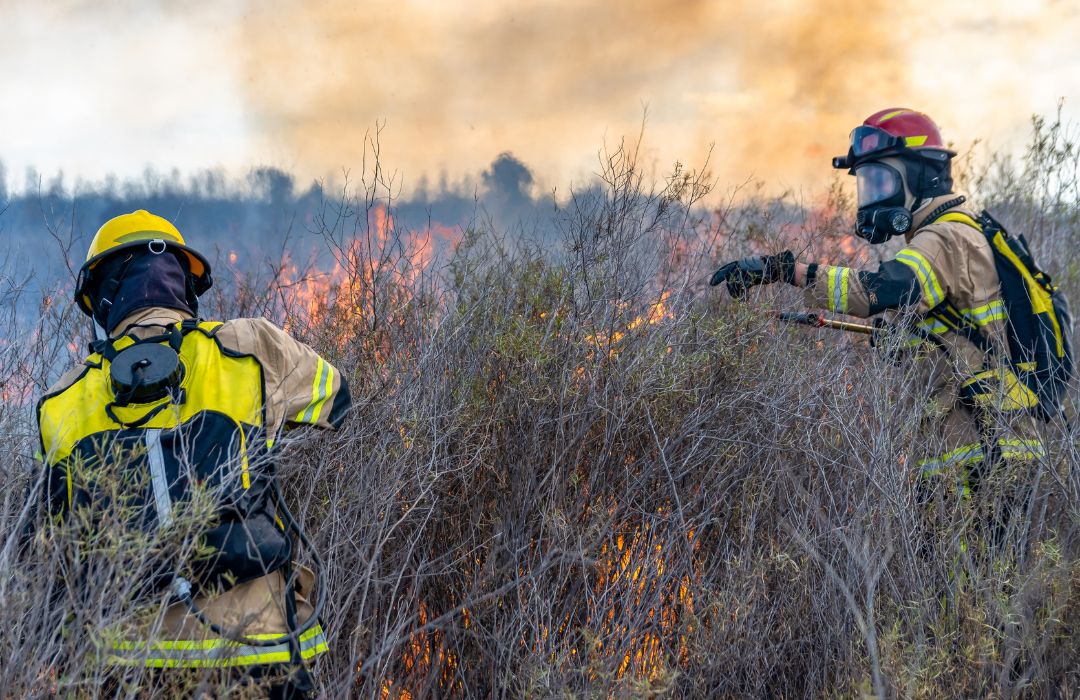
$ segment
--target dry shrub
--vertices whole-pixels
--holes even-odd
[[[575,193],[557,215],[558,238],[506,239],[477,219],[449,258],[435,258],[406,231],[380,225],[377,210],[392,211],[394,190],[377,166],[352,194],[328,203],[316,227],[338,260],[335,275],[302,275],[275,261],[268,277],[237,278],[214,302],[214,316],[266,312],[329,357],[351,380],[356,406],[343,429],[332,435],[293,434],[278,467],[290,502],[323,556],[330,603],[324,614],[332,649],[316,664],[320,690],[325,697],[806,696],[876,694],[919,697],[1070,694],[1080,680],[1077,449],[1068,426],[1051,426],[1052,458],[1029,468],[1002,470],[972,499],[960,498],[954,474],[925,486],[912,474],[926,409],[905,363],[855,337],[777,325],[770,310],[800,304],[793,289],[767,288],[740,304],[703,284],[717,261],[815,236],[812,250],[850,259],[871,258],[843,234],[842,191],[814,209],[759,198],[702,215],[707,177],[682,171],[650,190],[632,149],[621,145],[601,158],[602,187]],[[28,518],[21,495],[40,483],[29,411],[16,400],[0,408],[10,458],[3,466],[0,694],[14,696],[133,694],[159,680],[141,672],[107,673],[96,664],[87,643],[133,614],[112,592],[131,585],[140,550],[99,547],[82,553],[89,567],[74,579],[62,528],[48,526],[23,550],[16,537]],[[1050,210],[1041,227],[1028,229],[1040,250],[1071,250],[1076,199],[1045,203],[1046,190],[995,190],[984,177],[980,194],[1028,225],[1024,212]],[[38,355],[75,333],[70,312],[53,303],[31,345],[6,345],[0,369],[34,378],[38,394],[51,368]],[[223,688],[236,678],[209,673],[177,674],[168,693]],[[1071,254],[1046,259],[1074,284]],[[1010,507],[999,531],[980,523]]]

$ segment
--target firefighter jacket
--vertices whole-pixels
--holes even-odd
[[[916,464],[925,475],[964,465],[967,472],[985,459],[1037,459],[1045,454],[1030,415],[1038,400],[1008,367],[1005,334],[1006,315],[992,249],[982,232],[973,226],[974,217],[956,194],[935,198],[916,212],[911,233],[905,237],[905,247],[874,271],[827,265],[810,266],[805,293],[807,304],[835,312],[863,317],[887,312],[893,322],[902,319],[907,329],[906,343],[917,359],[910,382],[922,390],[924,423],[920,435],[927,449]]]
[[[74,509],[110,508],[111,501],[102,499],[98,481],[110,475],[132,485],[134,509],[127,523],[145,530],[168,527],[198,484],[218,497],[218,516],[201,534],[209,553],[183,574],[196,582],[196,604],[213,624],[231,628],[243,621],[243,636],[273,638],[287,633],[281,567],[291,560],[291,541],[277,515],[271,493],[273,444],[286,428],[306,425],[336,429],[351,405],[348,387],[339,370],[265,319],[237,319],[223,322],[199,322],[174,309],[152,308],[135,312],[117,327],[128,334],[115,337],[66,374],[38,403],[41,453],[49,471],[48,510],[59,517]],[[112,662],[170,666],[265,664],[289,660],[289,646],[247,647],[217,637],[176,602],[142,639],[116,642]],[[176,338],[183,373],[178,392],[155,402],[118,405],[110,376],[109,355],[168,331]],[[327,650],[322,630],[317,624],[300,639],[304,659]],[[310,576],[302,576],[296,591],[298,622],[313,614],[306,598],[313,585]],[[167,584],[176,572],[167,561],[160,572]]]

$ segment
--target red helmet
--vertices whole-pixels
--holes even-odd
[[[946,148],[939,129],[930,117],[918,111],[902,108],[889,108],[873,114],[851,132],[851,141],[848,155],[833,158],[833,168],[849,169],[862,162],[893,155],[911,154],[938,162],[945,162],[957,153]]]

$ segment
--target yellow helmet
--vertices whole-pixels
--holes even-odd
[[[142,247],[146,247],[152,252],[159,254],[168,248],[181,253],[187,258],[195,294],[200,295],[210,288],[212,282],[209,263],[203,255],[187,246],[178,229],[168,220],[144,210],[137,211],[112,218],[100,227],[90,244],[85,262],[80,269],[75,296],[75,300],[81,310],[88,315],[92,315],[92,303],[88,293],[93,269],[106,258],[120,251]]]

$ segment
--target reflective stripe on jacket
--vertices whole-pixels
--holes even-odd
[[[271,638],[286,633],[282,577],[276,569],[288,560],[292,549],[267,500],[267,486],[273,477],[267,457],[283,427],[307,425],[336,429],[352,406],[348,386],[338,369],[265,319],[238,319],[224,322],[204,322],[185,333],[179,354],[185,369],[182,400],[173,405],[168,398],[150,404],[111,407],[120,424],[105,410],[114,400],[107,359],[95,354],[63,376],[38,405],[42,455],[49,468],[48,508],[54,515],[92,502],[93,484],[86,481],[95,461],[118,459],[110,445],[129,449],[127,464],[142,465],[151,478],[140,480],[143,528],[167,525],[170,508],[186,495],[190,475],[220,487],[225,505],[216,525],[202,534],[217,553],[212,571],[203,571],[212,582],[227,589],[213,595],[196,594],[195,602],[211,621],[228,629],[241,624],[240,633]],[[162,620],[112,650],[112,662],[178,665],[267,663],[277,653],[273,647],[256,652],[215,637],[192,617],[181,602],[167,607]],[[155,307],[137,312],[117,326],[143,340],[185,320],[185,313]],[[305,636],[304,658],[326,650],[321,628]],[[297,619],[301,622],[311,615],[311,608],[297,591]],[[133,421],[148,414],[160,404],[169,404],[136,428]],[[113,344],[120,350],[136,341],[124,337]]]
[[[1006,318],[993,251],[982,233],[963,221],[971,212],[958,206],[942,211],[941,206],[957,198],[955,193],[935,198],[920,209],[902,248],[875,273],[828,265],[819,266],[813,280],[804,291],[808,305],[864,318],[884,308],[871,281],[894,296],[886,306],[897,309],[896,315],[913,314],[921,319],[916,325],[920,333],[931,333],[941,344],[924,343],[923,335],[913,334],[908,345],[924,347],[910,384],[927,388],[921,399],[932,407],[919,431],[926,449],[922,459],[916,461],[922,471],[931,472],[947,466],[975,463],[985,457],[981,446],[985,440],[1037,440],[1037,428],[1027,415],[1033,396],[1006,366],[1008,349],[1004,331]],[[998,348],[1003,358],[992,358],[964,332],[958,332],[958,323],[946,323],[943,308],[962,326],[971,326]],[[992,409],[998,414],[1010,414],[993,436],[986,436],[971,410]],[[1014,449],[995,450],[1002,457],[1021,458],[1024,454]],[[910,294],[897,287],[915,286]],[[927,221],[928,214],[937,212],[935,221]],[[1041,445],[1035,452],[1043,455]]]
[[[160,623],[161,631],[154,635],[154,641],[146,641],[146,633],[137,639],[119,639],[108,644],[104,654],[104,663],[155,667],[217,667],[285,663],[290,660],[288,643],[283,643],[265,647],[245,645],[218,637],[194,617],[183,604],[173,604],[163,612]],[[259,640],[273,640],[285,633],[286,621],[282,607],[285,585],[280,571],[238,586],[221,596],[199,598],[196,602],[205,615],[212,621],[229,629],[242,629],[244,636]],[[303,624],[314,613],[307,597],[313,594],[314,576],[308,568],[300,567],[295,587],[298,624]],[[328,650],[326,635],[318,623],[299,637],[301,657],[309,659]]]
[[[257,647],[240,644],[219,638],[197,641],[190,640],[143,643],[137,642],[119,642],[106,657],[106,663],[117,665],[130,665],[163,668],[183,667],[187,668],[210,667],[221,667],[289,663],[291,659],[290,645],[286,642],[266,647]],[[326,638],[321,626],[317,624],[300,637],[300,656],[307,660],[328,650]],[[253,639],[270,640],[280,637],[279,633],[249,636]]]

